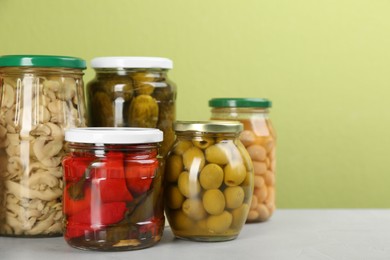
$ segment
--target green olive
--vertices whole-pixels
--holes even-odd
[[[221,214],[217,215],[213,215],[208,217],[207,222],[207,227],[211,232],[219,234],[224,232],[228,230],[232,223],[232,218],[233,220],[232,214],[227,211],[223,211]]]
[[[225,176],[224,177],[224,183],[228,186],[237,186],[241,184],[245,179],[247,172],[246,174],[246,169],[244,165],[241,163],[235,164],[231,164],[231,163],[227,165],[226,165],[224,169]]]
[[[222,192],[218,189],[212,189],[204,192],[202,200],[203,201],[203,205],[206,211],[210,214],[214,215],[218,215],[222,213],[224,211],[225,207],[225,198]]]
[[[177,186],[174,186],[172,185],[168,187],[166,193],[166,198],[167,206],[171,209],[178,209],[182,207],[183,202],[185,198],[184,197],[179,190]]]
[[[192,141],[193,145],[201,149],[205,149],[210,146],[214,144],[214,139],[210,137],[200,137],[202,138],[197,138],[193,140]]]
[[[170,218],[168,218],[169,222],[173,229],[182,230],[190,230],[194,228],[195,222],[188,217],[182,210],[176,210],[178,211],[173,211]]]
[[[239,186],[234,186],[232,187],[228,187],[224,190],[223,194],[224,193],[226,203],[226,207],[229,209],[233,209],[237,208],[241,206],[244,200],[245,194],[243,188]]]
[[[216,189],[220,187],[223,182],[224,177],[224,173],[222,168],[219,165],[211,163],[205,166],[202,170],[199,176],[199,180],[201,185],[204,189]]]
[[[173,152],[178,155],[182,155],[185,151],[193,146],[192,142],[190,141],[185,140],[183,141],[178,141],[174,148],[173,147]]]
[[[165,174],[167,181],[171,182],[175,182],[177,181],[179,176],[183,169],[183,166],[182,157],[177,155],[171,154],[167,159]]]
[[[207,218],[197,221],[197,227],[201,230],[206,231],[207,229]]]
[[[201,189],[199,182],[196,177],[196,175],[194,179],[190,178],[190,176],[188,172],[184,171],[179,175],[178,182],[178,187],[180,191],[185,197],[189,198],[193,198],[199,196]]]
[[[199,220],[204,219],[207,215],[207,213],[204,208],[201,200],[199,199],[186,199],[183,204],[182,207],[183,212],[190,218],[194,220]]]
[[[227,164],[229,161],[229,151],[227,150],[225,145],[221,144],[216,144],[208,147],[205,151],[205,156],[207,161],[211,163],[215,163],[221,165]]]
[[[185,169],[189,170],[190,171],[197,171],[197,172],[201,171],[204,166],[205,162],[205,158],[203,153],[202,150],[196,147],[191,147],[183,153],[183,162]]]
[[[237,229],[241,228],[244,224],[246,220],[247,216],[248,213],[250,208],[248,204],[244,203],[239,207],[231,211],[233,219],[232,222],[232,228],[237,228]]]

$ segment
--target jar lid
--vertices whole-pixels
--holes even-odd
[[[21,67],[19,66],[26,67],[60,67],[67,68],[86,69],[86,62],[80,58],[65,56],[38,55],[5,55],[0,57],[0,67]]]
[[[151,128],[115,127],[86,127],[84,128],[74,128],[65,130],[65,140],[70,142],[81,143],[106,144],[134,144],[153,143],[157,143],[163,141],[163,132],[158,129]]]
[[[94,68],[152,68],[173,69],[173,61],[167,58],[155,57],[134,57],[118,56],[116,57],[98,57],[91,60],[91,67]]]
[[[183,132],[184,131],[204,132],[223,133],[238,133],[242,131],[243,129],[243,124],[237,121],[222,121],[216,120],[214,121],[178,121],[174,123],[174,127],[175,131]]]
[[[272,106],[272,102],[270,100],[263,98],[214,98],[210,100],[209,101],[209,106],[212,107],[250,107],[267,108]]]

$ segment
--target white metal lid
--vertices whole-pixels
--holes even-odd
[[[116,56],[111,57],[98,57],[91,60],[91,67],[94,68],[152,68],[173,69],[173,61],[167,58],[155,57],[138,57]]]
[[[70,142],[81,143],[106,144],[132,144],[153,143],[157,143],[163,141],[163,132],[158,129],[151,128],[117,127],[87,127],[85,128],[72,128],[65,131],[65,140]]]

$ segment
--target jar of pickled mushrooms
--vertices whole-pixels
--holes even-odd
[[[150,57],[99,57],[92,59],[91,64],[96,73],[95,78],[86,85],[86,93],[88,102],[89,126],[94,127],[138,127],[157,128],[164,132],[164,140],[161,147],[161,155],[165,156],[174,140],[174,132],[172,127],[175,117],[176,86],[168,77],[167,73],[173,66],[172,60],[166,58]]]
[[[275,209],[275,173],[276,159],[275,155],[276,145],[276,134],[269,118],[269,109],[271,106],[271,100],[260,98],[214,98],[209,101],[209,106],[212,107],[211,114],[211,119],[218,120],[237,120],[243,123],[244,129],[240,135],[240,139],[246,148],[252,160],[255,174],[254,179],[254,192],[247,220],[247,222],[260,222],[265,221],[270,218]]]
[[[206,121],[208,122],[175,122],[175,129],[177,138],[167,157],[165,172],[165,213],[175,237],[198,241],[223,241],[235,239],[238,235],[246,220],[249,210],[253,192],[253,183],[254,177],[252,164],[248,154],[238,137],[242,129],[242,124],[238,122]]]
[[[39,237],[60,236],[62,232],[63,215],[62,210],[63,175],[61,162],[67,150],[67,146],[64,140],[64,129],[85,126],[85,110],[83,92],[83,82],[82,78],[85,67],[85,61],[78,58],[62,56],[28,55],[9,55],[0,57],[0,170],[0,236]]]

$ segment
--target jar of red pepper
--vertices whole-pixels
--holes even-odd
[[[120,251],[138,249],[149,247],[157,243],[161,238],[164,226],[164,220],[162,194],[162,175],[158,150],[164,134],[158,129],[144,128],[78,128],[65,131],[65,140],[69,142],[70,153],[63,161],[65,183],[63,201],[63,209],[65,217],[65,226],[64,237],[69,245],[76,248],[109,251]]]

